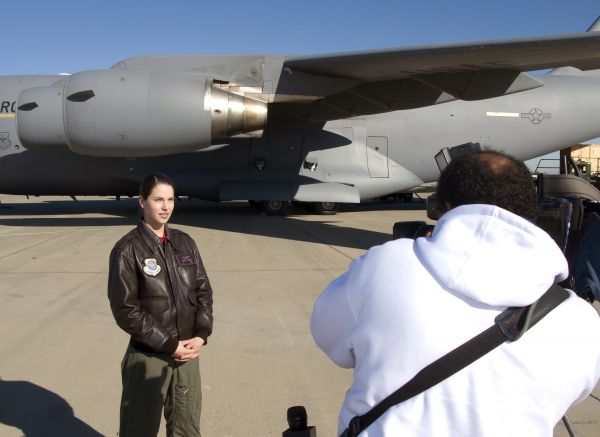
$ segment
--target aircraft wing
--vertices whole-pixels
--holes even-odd
[[[573,35],[461,44],[453,44],[298,57],[256,55],[234,56],[143,56],[121,61],[108,70],[87,71],[63,77],[48,86],[23,87],[15,103],[20,143],[30,149],[72,151],[93,156],[141,157],[166,155],[208,149],[220,139],[260,135],[266,127],[274,129],[310,122],[322,123],[326,121],[433,105],[457,99],[472,100],[491,98],[544,86],[543,79],[528,75],[526,71],[565,66],[587,69],[600,68],[600,31]]]
[[[543,82],[523,72],[565,66],[571,66],[584,70],[600,68],[600,31],[560,36],[435,45],[312,56],[291,57],[285,61],[277,88],[274,109],[313,120],[326,120],[427,106],[457,99],[474,100],[496,97],[542,86]]]

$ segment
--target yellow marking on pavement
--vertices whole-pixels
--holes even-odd
[[[0,114],[0,118],[14,118],[17,116],[14,114]]]

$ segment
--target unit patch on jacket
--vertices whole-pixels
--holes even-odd
[[[143,268],[144,273],[151,276],[156,276],[160,273],[161,269],[160,264],[159,266],[155,258],[149,258],[144,260],[145,265]]]
[[[176,258],[179,266],[184,266],[195,265],[195,263],[194,259],[192,255],[176,255]]]

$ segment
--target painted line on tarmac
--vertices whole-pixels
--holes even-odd
[[[316,242],[324,245],[337,252],[352,261],[354,258],[345,253],[333,245],[326,242],[320,237],[314,233],[304,228],[297,222],[288,221],[286,222],[302,232],[312,237]]]
[[[94,231],[101,230],[98,228],[93,228],[89,229],[84,229],[65,231],[50,231],[31,233],[8,234],[0,234],[0,238],[2,237],[23,236],[41,235],[48,234],[64,234],[76,232],[90,231]]]
[[[4,272],[0,271],[0,276],[15,275],[37,275],[41,274],[50,275],[79,275],[100,274],[106,274],[109,272],[107,271],[58,271],[12,271]]]
[[[30,249],[58,238],[65,234],[66,233],[61,233],[61,234],[48,238],[42,241],[37,242],[29,246],[16,251],[5,255],[0,257],[0,260],[2,260],[9,257],[26,251]]]

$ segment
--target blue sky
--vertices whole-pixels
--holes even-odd
[[[213,2],[197,0],[144,1],[110,0],[18,0],[2,2],[1,31],[4,36],[4,55],[0,67],[0,75],[73,73],[86,70],[107,68],[120,60],[134,56],[152,54],[313,54],[404,46],[584,32],[600,14],[600,0],[511,0],[507,1],[467,0],[376,1],[284,0],[227,1]]]
[[[476,1],[472,0],[386,1],[271,0],[261,1],[222,1],[218,2],[173,0],[169,1],[62,0],[56,1],[18,0],[2,2],[1,32],[4,36],[4,62],[0,63],[0,75],[15,74],[51,74],[105,68],[124,58],[146,54],[310,54],[412,45],[583,32],[600,13],[600,0],[567,1],[545,0]]]

